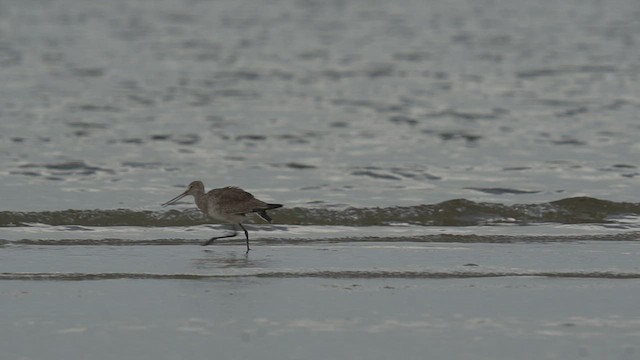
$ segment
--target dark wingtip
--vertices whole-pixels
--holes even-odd
[[[279,208],[283,207],[283,205],[281,204],[267,204],[268,207],[267,210]]]

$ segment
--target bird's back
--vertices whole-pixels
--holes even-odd
[[[222,214],[244,214],[257,211],[263,209],[268,209],[268,204],[262,201],[257,199],[251,194],[237,187],[225,187],[211,190],[207,193],[207,197],[217,213]]]

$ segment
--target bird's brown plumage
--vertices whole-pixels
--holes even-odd
[[[268,204],[262,201],[257,199],[251,194],[237,187],[225,187],[211,190],[207,194],[208,198],[213,199],[214,206],[218,208],[220,213],[240,215],[267,209],[269,208]]]
[[[215,219],[226,221],[233,224],[237,224],[245,233],[247,248],[249,252],[249,236],[247,231],[242,224],[246,214],[255,213],[264,220],[270,223],[272,219],[268,215],[265,211],[282,207],[282,204],[270,204],[257,199],[251,194],[237,187],[228,187],[213,189],[206,193],[202,181],[193,181],[189,185],[186,191],[161,205],[165,206],[173,204],[187,195],[193,195],[196,205],[202,212]],[[221,238],[232,237],[236,235],[235,228],[233,234],[215,237],[207,241],[202,245],[209,245],[215,240]]]

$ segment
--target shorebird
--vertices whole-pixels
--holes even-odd
[[[247,231],[241,222],[246,219],[247,214],[254,213],[267,222],[271,224],[272,220],[265,211],[282,207],[284,205],[278,204],[269,204],[257,199],[251,194],[237,187],[227,187],[214,189],[205,193],[205,189],[202,181],[193,181],[189,185],[186,191],[163,204],[162,207],[173,204],[184,197],[190,195],[194,197],[196,206],[204,213],[214,219],[224,221],[232,224],[234,233],[221,236],[214,237],[202,244],[204,246],[210,245],[217,239],[237,236],[237,232],[235,228],[235,224],[239,225],[244,232],[246,238],[247,252],[250,250],[249,243],[249,236]]]

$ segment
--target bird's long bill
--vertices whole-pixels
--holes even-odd
[[[188,195],[186,191],[185,192],[166,202],[161,205],[163,207],[167,207],[165,206],[169,205],[176,203],[179,200]]]

